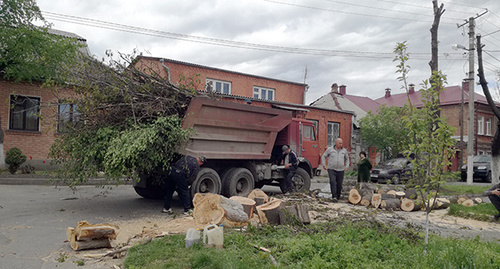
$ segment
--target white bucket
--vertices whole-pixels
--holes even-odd
[[[215,245],[217,249],[221,249],[223,246],[223,240],[224,242],[223,235],[223,231],[222,227],[218,227],[218,226],[214,224],[210,224],[212,225],[209,225],[204,228],[203,237],[203,243],[207,246],[213,246]]]
[[[189,228],[186,234],[185,243],[185,247],[188,248],[194,244],[199,242],[201,238],[201,231],[193,228]]]

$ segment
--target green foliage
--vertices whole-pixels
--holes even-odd
[[[178,147],[184,144],[190,134],[190,130],[182,130],[181,121],[177,115],[165,117],[160,117],[147,124],[142,124],[126,128],[112,127],[105,127],[94,130],[88,130],[84,132],[71,132],[60,138],[52,145],[50,156],[61,166],[59,177],[77,179],[73,184],[86,181],[90,177],[94,177],[103,171],[108,179],[117,180],[124,176],[135,177],[138,173],[150,171],[159,166],[167,169]]]
[[[9,171],[11,174],[15,174],[19,168],[21,164],[25,162],[27,158],[27,156],[23,154],[21,150],[16,147],[12,148],[6,152],[5,158],[5,162],[9,167]]]
[[[402,108],[393,106],[389,107],[383,105],[378,109],[377,114],[373,114],[370,112],[364,117],[360,121],[361,136],[364,142],[368,145],[375,148],[379,151],[383,152],[388,159],[396,156],[400,152],[406,149],[409,136],[409,130],[406,129],[402,121],[406,110]]]
[[[489,221],[492,217],[494,215],[498,214],[498,212],[492,203],[485,203],[484,204],[480,204],[469,207],[464,206],[459,204],[451,204],[448,213],[450,215],[465,218],[473,219],[483,221]]]
[[[16,81],[50,81],[63,82],[63,78],[60,77],[62,68],[69,68],[76,63],[80,54],[79,49],[81,46],[76,39],[59,36],[49,33],[50,26],[44,19],[35,1],[29,0],[5,0],[0,2],[0,43],[0,71],[5,78]],[[41,21],[45,25],[40,27],[33,24],[34,21]]]
[[[277,268],[272,263],[268,253],[257,250],[253,245],[267,248],[276,260],[279,268],[475,268],[496,268],[500,258],[497,254],[500,249],[500,244],[482,242],[475,240],[459,240],[433,237],[427,248],[427,254],[422,251],[425,247],[418,233],[407,228],[390,227],[374,221],[340,221],[303,226],[268,226],[257,228],[251,227],[246,231],[236,231],[225,228],[223,249],[206,248],[197,244],[188,249],[184,248],[184,235],[174,235],[155,240],[148,244],[131,248],[124,263],[124,268]]]
[[[407,63],[409,60],[409,55],[407,52],[407,41],[403,41],[405,42],[399,43],[398,42],[393,52],[397,55],[395,56],[394,60],[392,61],[397,63],[396,67],[397,67],[396,73],[400,74],[397,79],[402,82],[403,82],[403,84],[401,88],[404,88],[408,93],[408,85],[407,81],[408,77],[408,74],[411,68]]]

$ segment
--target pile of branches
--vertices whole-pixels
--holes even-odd
[[[86,123],[86,127],[93,126],[99,127],[108,126],[127,126],[150,122],[156,118],[171,115],[177,115],[182,118],[192,97],[196,94],[196,90],[185,87],[176,87],[159,74],[159,70],[152,67],[143,66],[138,69],[135,65],[135,54],[129,55],[120,53],[118,60],[114,59],[112,54],[108,52],[109,62],[99,61],[84,56],[79,67],[68,69],[66,76],[77,94],[72,101],[78,105],[78,109]]]

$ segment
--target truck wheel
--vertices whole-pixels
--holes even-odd
[[[195,180],[191,186],[191,193],[193,197],[197,193],[209,193],[220,194],[221,190],[221,181],[219,176],[216,171],[211,168],[205,167],[200,170]]]
[[[251,172],[246,168],[232,168],[225,174],[222,180],[222,191],[223,195],[228,197],[235,196],[241,196],[246,197],[254,188],[254,178]]]
[[[160,199],[164,199],[164,198],[166,194],[166,190],[162,188],[158,185],[153,185],[148,183],[146,188],[140,187],[134,187],[135,190],[137,194],[144,198],[151,199],[159,200]]]
[[[309,175],[304,169],[299,167],[296,172],[293,178],[292,179],[293,192],[304,192],[310,189],[311,181],[311,179]],[[286,189],[286,178],[284,178],[280,180],[280,188],[283,193],[285,193]]]

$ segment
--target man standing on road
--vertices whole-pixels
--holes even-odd
[[[192,212],[191,207],[191,197],[188,186],[189,179],[192,177],[196,177],[200,169],[200,166],[206,162],[206,158],[202,156],[195,158],[191,156],[182,156],[171,168],[170,173],[164,183],[166,186],[167,191],[162,212],[171,214],[173,212],[171,208],[171,204],[172,198],[174,191],[177,191],[184,208],[184,214],[188,215]]]
[[[329,178],[331,191],[332,195],[332,200],[335,202],[339,200],[341,195],[342,185],[345,172],[349,166],[349,160],[348,153],[346,149],[342,147],[344,141],[340,138],[337,138],[334,147],[328,148],[323,154],[321,159],[323,168],[328,171]],[[328,163],[326,165],[326,159],[328,159]]]
[[[290,149],[287,145],[283,145],[282,150],[283,154],[281,158],[283,159],[285,168],[287,170],[287,174],[285,179],[285,183],[286,189],[284,192],[285,195],[291,193],[289,192],[293,192],[293,182],[292,180],[296,172],[298,165],[299,162],[296,153]]]
[[[494,219],[498,221],[500,219],[500,183],[494,185],[493,186],[486,190],[481,194],[484,196],[488,196],[488,197],[499,213],[499,214],[495,215],[494,218]]]

